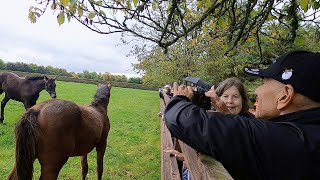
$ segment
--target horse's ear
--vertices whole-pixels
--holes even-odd
[[[110,90],[112,86],[112,85],[110,82],[107,86],[109,87]]]
[[[58,78],[56,77],[52,78],[55,80]]]
[[[44,80],[47,81],[48,79],[48,78],[44,73]]]
[[[99,87],[101,85],[98,81],[97,87]]]

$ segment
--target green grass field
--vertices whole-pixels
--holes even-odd
[[[111,128],[108,139],[108,145],[104,159],[104,168],[103,179],[160,179],[160,130],[159,119],[157,115],[159,111],[159,97],[157,91],[151,91],[121,88],[113,87],[111,91],[111,97],[108,111],[110,120]],[[0,179],[6,179],[10,172],[14,164],[15,157],[14,130],[16,122],[19,120],[24,111],[22,103],[10,100],[7,105],[5,111],[5,119],[3,124],[0,124]],[[58,98],[72,101],[82,105],[86,105],[90,103],[96,90],[96,85],[65,82],[58,81],[56,90]],[[71,157],[60,172],[58,179],[71,179],[76,180],[81,179],[80,157]],[[97,179],[96,172],[96,153],[94,149],[88,156],[89,171],[86,179]],[[37,160],[34,164],[34,179],[39,179],[40,171],[40,166]],[[40,97],[37,102],[41,102],[51,98],[45,90],[41,92]],[[3,93],[0,97],[2,101]]]

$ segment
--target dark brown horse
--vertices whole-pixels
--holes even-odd
[[[5,73],[0,73],[0,95],[5,91],[5,96],[1,103],[1,108],[0,123],[2,123],[4,119],[4,109],[8,101],[12,99],[23,103],[26,110],[36,104],[37,99],[38,100],[40,92],[45,89],[49,93],[52,98],[56,98],[56,94],[55,90],[56,86],[55,82],[55,78],[49,78],[45,76],[37,77],[27,77],[24,79],[13,73],[7,72],[3,72]]]
[[[103,159],[107,143],[107,138],[110,127],[109,120],[107,113],[107,107],[109,103],[111,85],[99,84],[98,89],[90,106],[81,106],[69,101],[54,99],[38,104],[30,108],[24,115],[18,123],[15,130],[16,148],[16,159],[14,168],[7,179],[13,180],[17,179],[22,180],[31,180],[33,175],[33,164],[36,158],[39,160],[41,167],[41,180],[56,180],[60,171],[70,156],[81,156],[82,172],[82,179],[85,179],[88,171],[87,154],[94,148],[96,148],[97,154],[97,167],[98,179],[101,180],[103,169]]]

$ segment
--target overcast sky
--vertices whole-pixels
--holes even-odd
[[[54,67],[66,69],[69,72],[82,72],[85,70],[99,72],[108,72],[115,75],[121,74],[130,77],[139,77],[132,69],[131,63],[136,63],[135,57],[126,57],[130,50],[132,45],[122,45],[120,41],[120,34],[105,35],[101,35],[92,31],[81,25],[75,20],[70,22],[66,22],[60,26],[56,19],[56,15],[50,12],[39,18],[35,24],[31,23],[28,18],[29,7],[35,1],[29,0],[7,0],[1,3],[0,14],[0,58],[7,62],[17,62],[34,63],[38,65],[46,66],[50,65]]]

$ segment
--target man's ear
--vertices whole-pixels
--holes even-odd
[[[294,97],[294,88],[290,85],[286,84],[278,94],[277,97],[277,109],[280,110],[288,106],[292,101]]]

